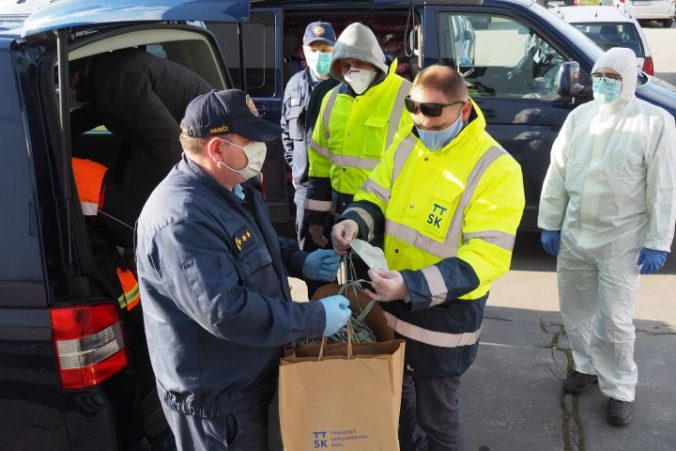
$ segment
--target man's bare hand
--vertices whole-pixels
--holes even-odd
[[[369,289],[365,289],[366,294],[372,299],[381,302],[387,302],[401,300],[408,296],[408,291],[401,273],[397,271],[385,271],[374,268],[368,272],[371,281],[371,285],[375,292]]]
[[[331,232],[331,237],[334,248],[339,255],[345,255],[350,247],[350,243],[358,234],[358,225],[354,220],[346,219],[334,225]]]

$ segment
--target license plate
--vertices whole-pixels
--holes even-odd
[[[564,6],[565,2],[563,1],[549,1],[547,4],[547,6]]]
[[[651,4],[651,0],[633,0],[632,4],[636,5],[637,6],[650,6]]]

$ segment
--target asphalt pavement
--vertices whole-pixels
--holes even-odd
[[[648,44],[652,53],[655,67],[655,76],[664,80],[676,86],[676,21],[670,28],[666,29],[662,27],[661,23],[653,21],[646,24],[642,27],[648,41]]]

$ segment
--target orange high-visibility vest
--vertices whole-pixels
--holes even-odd
[[[88,159],[72,158],[72,166],[79,199],[82,209],[83,215],[88,216],[96,216],[99,210],[102,206],[102,195],[104,178],[108,168],[101,164]],[[116,271],[122,289],[122,293],[117,299],[121,309],[126,309],[130,311],[140,303],[140,296],[138,282],[131,271],[117,266]]]
[[[108,168],[101,164],[91,160],[76,158],[71,158],[74,176],[82,211],[85,216],[96,216],[100,205],[104,178]]]

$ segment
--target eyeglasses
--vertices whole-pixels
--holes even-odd
[[[410,113],[414,114],[420,111],[424,116],[433,117],[438,117],[442,114],[443,108],[454,105],[459,104],[463,104],[467,102],[463,101],[456,101],[444,104],[440,103],[417,102],[410,98],[408,95],[404,100],[406,110]]]
[[[605,78],[617,81],[622,81],[622,77],[619,75],[612,74],[608,73],[604,73],[594,72],[596,73],[592,73],[592,77],[595,78]]]

